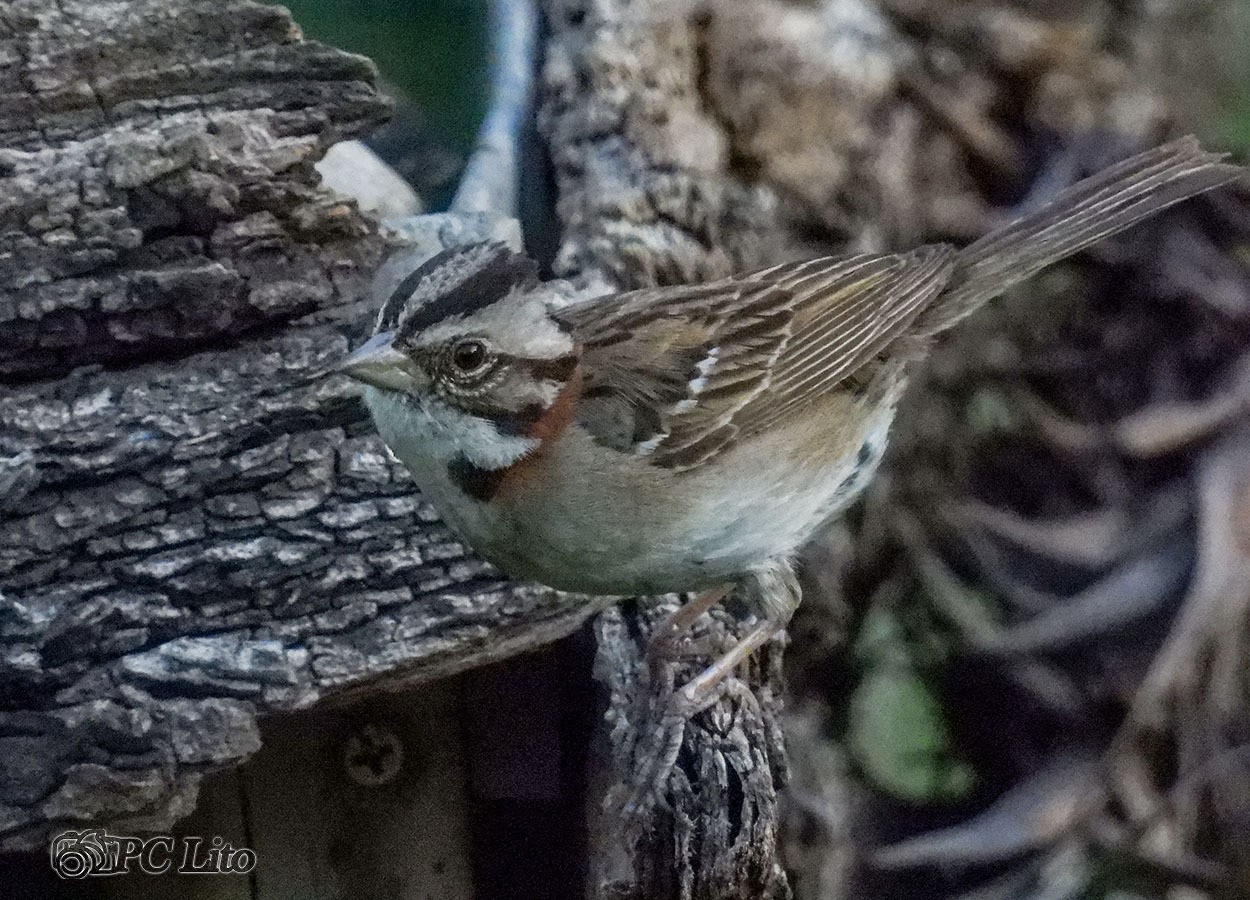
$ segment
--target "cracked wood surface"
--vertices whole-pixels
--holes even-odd
[[[385,109],[369,61],[303,40],[284,11],[247,2],[19,2],[0,11],[0,327],[0,409],[0,849],[39,847],[52,829],[85,825],[164,828],[189,811],[202,773],[247,758],[258,746],[257,716],[298,708],[351,686],[425,680],[505,656],[570,631],[589,613],[545,590],[502,582],[440,526],[369,428],[366,413],[346,380],[317,378],[370,321],[358,298],[384,251],[383,241],[353,205],[319,187],[312,165],[328,145],[378,121]]]
[[[365,223],[337,197],[317,189],[309,170],[328,142],[379,122],[385,106],[372,87],[373,67],[367,60],[299,39],[287,14],[252,3],[205,4],[156,2],[98,3],[15,0],[0,13],[0,377],[8,380],[46,378],[85,363],[110,363],[184,352],[336,303],[339,272],[371,245]]]

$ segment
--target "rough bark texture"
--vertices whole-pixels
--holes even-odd
[[[330,141],[378,122],[382,107],[372,87],[373,69],[367,60],[296,39],[289,17],[272,8],[233,2],[220,9],[163,3],[59,4],[23,1],[7,4],[0,22],[0,197],[0,286],[4,291],[0,314],[0,378],[47,378],[76,365],[176,353],[334,304],[336,274],[370,250],[365,224],[335,197],[318,191],[308,169]]]
[[[165,826],[189,810],[201,772],[243,759],[257,747],[257,716],[308,705],[331,690],[375,677],[430,679],[567,633],[589,613],[547,591],[503,584],[442,529],[372,433],[354,391],[344,380],[315,378],[367,325],[369,314],[359,300],[384,244],[350,203],[319,188],[312,166],[328,144],[378,121],[384,110],[368,61],[301,40],[284,11],[251,3],[162,2],[18,2],[0,12],[0,360],[0,601],[0,848],[42,847],[51,828],[88,824]]]

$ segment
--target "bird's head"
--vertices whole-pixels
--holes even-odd
[[[486,243],[437,254],[404,278],[383,303],[373,337],[344,360],[338,370],[374,389],[366,395],[384,437],[387,431],[379,411],[417,407],[443,427],[459,422],[458,433],[497,434],[500,441],[514,440],[504,457],[545,438],[544,425],[577,378],[578,349],[568,329],[553,314],[554,290],[539,282],[533,261],[499,243]],[[456,448],[472,456],[493,456],[485,446]]]

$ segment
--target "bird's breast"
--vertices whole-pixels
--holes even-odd
[[[756,435],[706,464],[681,473],[653,465],[646,457],[603,446],[569,417],[531,452],[499,468],[500,484],[468,492],[451,463],[464,446],[447,440],[444,430],[395,426],[405,420],[375,415],[385,440],[441,515],[475,550],[509,574],[566,590],[599,594],[628,595],[692,590],[734,579],[776,559],[792,556],[824,522],[850,504],[865,486],[880,457],[893,411],[892,404],[861,404],[845,394],[817,403],[780,427]]]

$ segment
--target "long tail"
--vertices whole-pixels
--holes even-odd
[[[1245,176],[1246,170],[1224,162],[1224,156],[1205,152],[1193,136],[1173,141],[1128,159],[1066,189],[1041,208],[981,238],[960,252],[950,285],[929,309],[925,310],[910,329],[917,336],[929,336],[949,328],[989,300],[1049,265],[1126,229],[1175,204]]]

